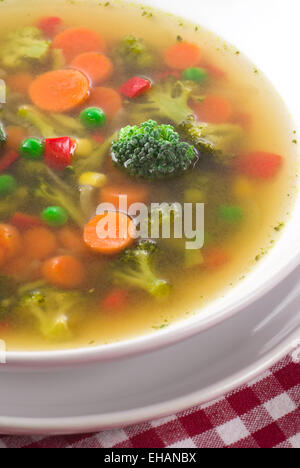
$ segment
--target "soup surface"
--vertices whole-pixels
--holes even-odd
[[[241,52],[200,27],[147,8],[111,2],[37,2],[5,1],[0,4],[0,97],[7,97],[0,108],[0,338],[5,340],[9,349],[57,349],[106,344],[148,333],[156,333],[175,322],[201,312],[201,308],[239,282],[273,245],[285,223],[296,189],[296,135],[284,105],[260,71],[245,59]],[[181,236],[175,234],[175,228],[182,228],[181,208],[185,214],[185,204],[200,209],[204,203],[204,222],[196,225],[195,210],[190,229]],[[127,196],[127,204],[142,203],[134,213],[121,206],[120,195]],[[170,224],[170,235],[162,236],[163,223]],[[150,232],[141,238],[135,233],[142,227]],[[149,209],[141,223],[139,216],[143,207]],[[99,209],[99,203],[110,203],[111,208]],[[120,222],[114,232],[112,221]],[[187,241],[194,243],[192,249],[187,249]],[[107,235],[100,234],[100,223]]]

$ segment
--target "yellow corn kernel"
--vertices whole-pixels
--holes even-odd
[[[252,196],[254,192],[254,188],[253,185],[247,178],[243,177],[237,177],[234,182],[233,187],[233,194],[238,198],[248,198]]]
[[[103,174],[95,172],[84,172],[79,178],[79,184],[82,185],[89,185],[98,188],[100,188],[106,185],[107,181],[107,177]]]
[[[77,145],[76,150],[76,156],[86,158],[84,157],[89,157],[93,150],[93,143],[88,139],[83,138],[81,139],[77,139],[76,141]]]
[[[185,203],[204,203],[206,200],[206,196],[204,192],[196,188],[196,189],[191,188],[185,191],[184,198]]]

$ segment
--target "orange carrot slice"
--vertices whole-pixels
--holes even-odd
[[[59,241],[63,247],[73,253],[78,254],[83,254],[87,252],[87,248],[82,238],[82,233],[78,230],[74,228],[71,228],[65,227],[58,233],[58,237]]]
[[[78,70],[64,69],[48,72],[41,75],[31,84],[29,91],[30,96],[34,104],[38,107],[46,111],[53,112],[65,112],[71,110],[84,102],[89,97],[90,85],[88,78]]]
[[[106,43],[102,36],[96,32],[87,28],[69,28],[55,36],[52,43],[52,47],[55,49],[61,49],[68,63],[74,59],[77,55],[88,52],[105,52],[106,48]]]
[[[121,252],[134,243],[135,231],[135,227],[132,219],[123,213],[117,212],[110,212],[95,216],[86,226],[84,232],[84,240],[86,244],[93,252],[105,255],[115,255]]]
[[[2,267],[5,262],[5,253],[4,248],[0,247],[0,268]]]
[[[107,186],[103,187],[100,191],[100,203],[109,203],[113,205],[117,211],[120,207],[120,196],[127,196],[127,208],[129,208],[132,204],[137,203],[146,203],[148,199],[149,195],[149,191],[145,186],[139,185],[134,185],[130,186]]]
[[[232,108],[231,104],[227,99],[220,96],[215,96],[211,95],[206,97],[203,102],[197,103],[193,103],[192,107],[196,114],[198,118],[202,121],[216,124],[223,123],[227,122],[230,118],[232,114]]]
[[[45,259],[51,255],[54,254],[57,248],[57,243],[55,235],[48,229],[44,227],[38,227],[27,230],[23,235],[24,244],[24,250],[28,258],[37,260],[41,260]]]
[[[19,257],[12,259],[9,263],[5,265],[3,272],[7,275],[14,278],[19,279],[25,277],[26,274],[28,270],[28,267],[29,263],[27,258],[18,256]]]
[[[203,55],[201,49],[197,45],[190,43],[184,42],[180,42],[167,49],[164,55],[164,59],[166,64],[171,68],[183,70],[187,68],[195,66],[200,63]]]
[[[0,224],[0,248],[4,251],[5,259],[9,259],[13,258],[19,254],[22,248],[22,241],[21,236],[18,230],[14,227],[8,224]]]
[[[89,77],[93,84],[100,84],[104,82],[112,75],[113,69],[113,65],[110,59],[104,55],[100,53],[96,52],[87,52],[79,55],[71,62],[71,66],[78,69],[83,72]]]
[[[5,264],[3,272],[7,275],[19,281],[33,281],[39,279],[41,276],[40,266],[38,262],[33,261],[25,256],[19,256],[14,258]]]
[[[62,287],[67,288],[75,288],[80,286],[84,282],[86,274],[85,269],[83,265],[79,260],[72,256],[66,255],[62,256],[58,256],[50,259],[45,262],[42,268],[42,272],[45,280],[51,284]]]
[[[103,87],[95,87],[91,92],[90,97],[88,101],[88,105],[92,107],[98,107],[102,109],[106,113],[107,117],[111,119],[118,113],[122,106],[122,101],[121,97],[118,92],[111,88]]]

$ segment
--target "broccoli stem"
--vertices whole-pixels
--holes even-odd
[[[26,283],[19,287],[17,291],[18,296],[20,296],[20,297],[28,293],[28,292],[36,290],[43,287],[47,284],[45,280],[37,280],[37,281],[29,283]]]
[[[78,135],[80,135],[85,134],[85,130],[81,123],[74,118],[67,115],[54,113],[50,115],[52,120],[53,120],[60,130],[60,132],[64,131],[71,132],[69,131],[74,132]]]
[[[44,182],[35,190],[35,196],[40,199],[47,203],[49,203],[63,207],[69,214],[70,218],[81,228],[85,225],[85,220],[83,215],[80,210],[75,204],[73,200],[66,194],[57,188],[53,189],[51,186]]]
[[[36,127],[44,138],[47,138],[56,136],[56,132],[54,128],[45,116],[40,112],[31,106],[21,106],[18,111],[18,115],[23,119]]]
[[[120,271],[115,274],[115,278],[119,284],[127,284],[132,287],[143,290],[150,294],[150,295],[159,299],[169,296],[171,287],[167,281],[155,278],[153,275],[149,275],[149,272],[144,272],[145,276],[136,275],[131,272],[129,278],[129,275]]]
[[[112,143],[115,138],[116,138],[116,134],[114,134],[109,138],[87,158],[79,158],[74,161],[73,168],[75,174],[78,179],[83,172],[95,171],[99,171],[104,161],[105,157],[109,151]]]
[[[74,118],[67,115],[59,114],[54,113],[47,116],[32,106],[27,105],[19,108],[18,112],[18,116],[32,125],[39,131],[44,138],[48,138],[58,136],[67,133],[69,134],[70,132],[78,136],[82,136],[85,131],[82,125]]]

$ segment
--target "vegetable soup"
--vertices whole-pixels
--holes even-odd
[[[149,8],[117,2],[75,1],[38,2],[34,0],[4,0],[0,5],[0,97],[5,98],[0,106],[0,336],[11,350],[63,349],[111,343],[145,334],[158,333],[173,323],[201,313],[202,308],[236,285],[273,246],[288,217],[296,193],[297,161],[297,137],[285,106],[263,74],[235,48],[201,27]],[[204,222],[193,230],[194,235],[175,235],[176,227],[182,227],[186,206],[204,209]],[[161,235],[166,222],[171,235]],[[140,219],[144,207],[147,215]],[[127,209],[122,205],[126,195]]]

